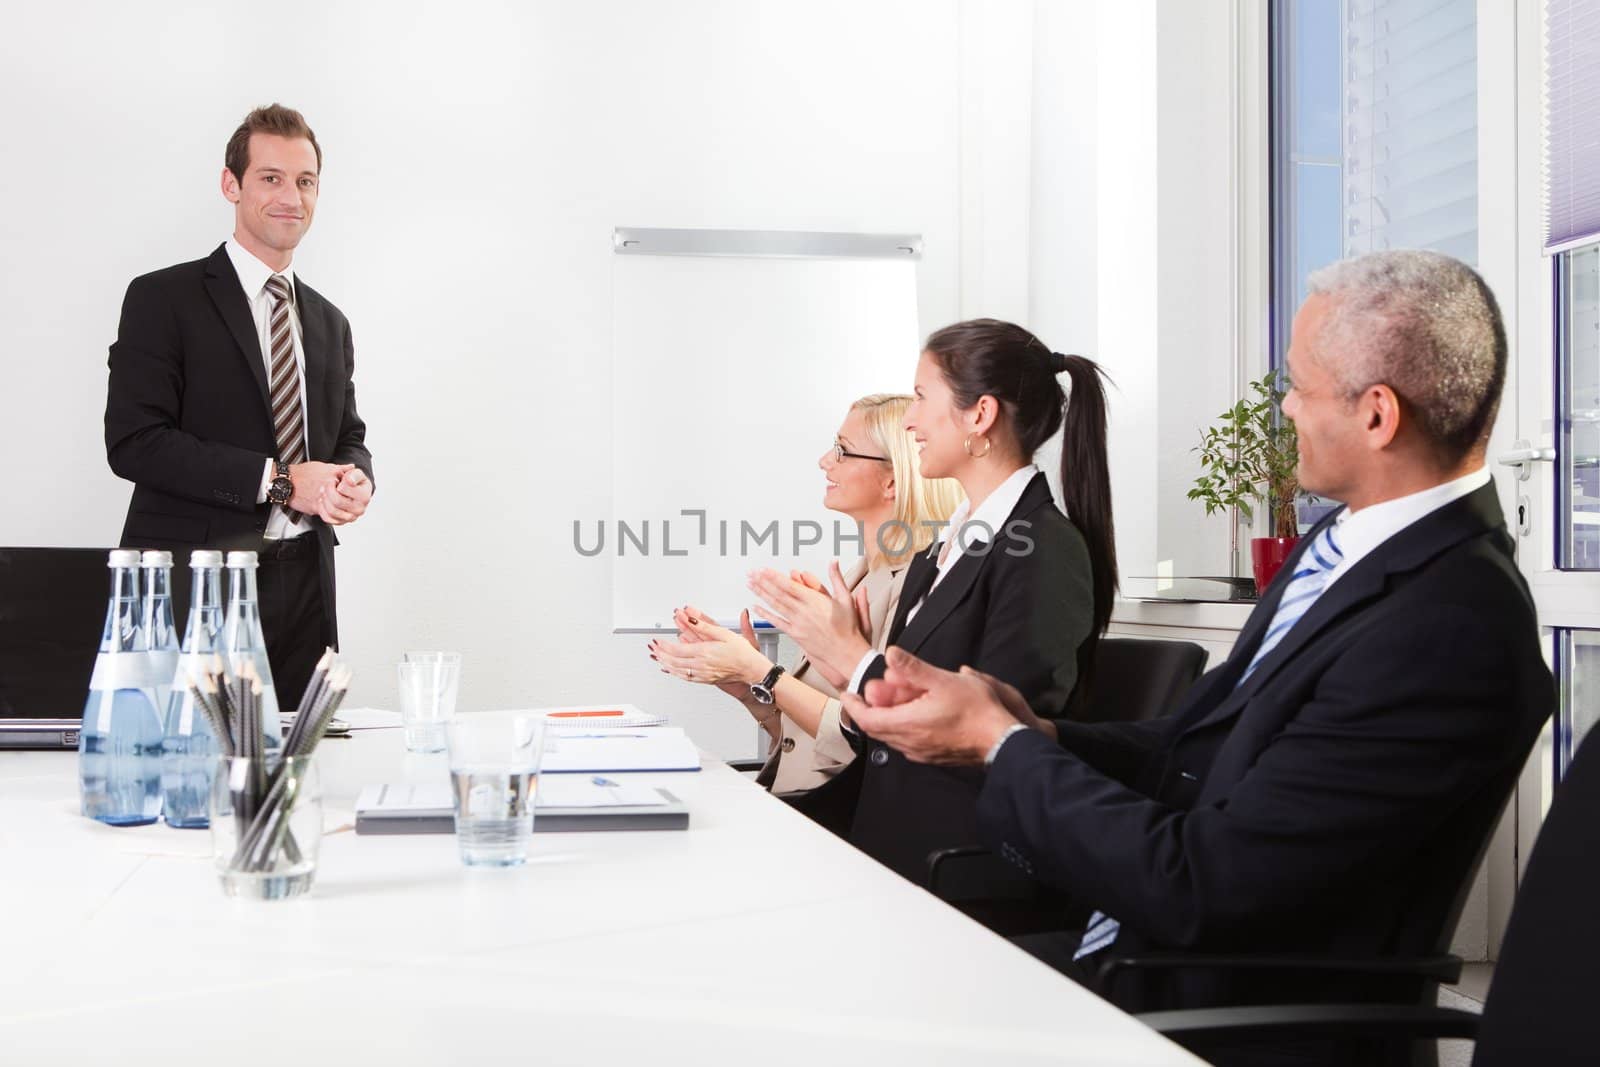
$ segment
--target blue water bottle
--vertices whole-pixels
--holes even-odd
[[[110,552],[111,590],[104,630],[84,711],[79,741],[81,810],[84,815],[114,826],[141,825],[156,821],[161,805],[160,775],[161,721],[150,695],[156,683],[142,635],[139,584],[140,553],[134,549]]]
[[[236,550],[227,552],[226,562],[229,578],[229,600],[223,628],[222,649],[229,675],[238,678],[247,662],[252,664],[262,684],[261,711],[264,752],[275,756],[282,743],[279,709],[260,618],[257,596],[257,552]]]
[[[208,800],[219,748],[207,719],[195,703],[189,686],[211,668],[212,655],[220,650],[224,616],[220,588],[223,557],[220,551],[196,550],[191,553],[192,593],[180,654],[171,680],[162,747],[163,816],[168,825],[177,828],[204,828],[209,825]]]
[[[140,627],[150,661],[150,672],[157,683],[152,694],[155,707],[161,712],[168,706],[170,687],[178,661],[179,645],[171,596],[171,580],[172,554],[167,551],[146,550],[140,555],[143,578]]]

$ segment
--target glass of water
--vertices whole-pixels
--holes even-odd
[[[526,862],[533,828],[534,796],[544,743],[545,721],[541,714],[526,712],[488,712],[460,716],[445,724],[458,845],[463,862],[469,866],[514,866]]]
[[[458,652],[407,652],[398,668],[400,708],[407,748],[414,752],[437,752],[445,749],[445,724],[454,714],[459,689],[461,658]]]

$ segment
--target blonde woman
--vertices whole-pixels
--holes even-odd
[[[824,506],[853,518],[861,525],[866,555],[846,572],[834,563],[831,578],[849,592],[857,629],[874,648],[882,649],[911,557],[927,548],[963,498],[954,479],[926,479],[920,474],[912,437],[902,426],[911,396],[880,394],[862,398],[851,406],[830,447],[817,462],[826,479]],[[748,611],[741,614],[741,634],[719,626],[691,606],[674,611],[679,640],[651,642],[651,656],[669,673],[694,683],[714,685],[740,701],[769,735],[771,755],[757,779],[778,794],[810,790],[837,774],[856,755],[841,730],[837,689],[804,657],[789,672],[775,673],[779,669],[758,650]]]

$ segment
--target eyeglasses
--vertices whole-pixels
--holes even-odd
[[[875,456],[849,451],[845,449],[842,443],[836,441],[831,448],[836,462],[841,462],[846,458],[851,458],[882,462],[888,462],[888,456]]]

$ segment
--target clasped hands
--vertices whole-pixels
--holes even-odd
[[[352,464],[332,464],[320,462],[308,462],[289,466],[289,474],[294,489],[287,507],[303,514],[318,516],[330,525],[338,526],[352,522],[364,515],[372,496],[372,483],[361,469]]]

